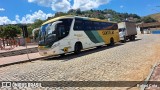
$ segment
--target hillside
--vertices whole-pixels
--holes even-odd
[[[159,21],[160,23],[160,13],[155,14],[150,15],[148,15],[154,19]]]
[[[110,19],[112,21],[118,22],[126,20],[130,20],[135,22],[139,22],[141,19],[141,17],[135,14],[129,13],[120,13],[110,9],[100,10],[92,10],[92,9],[90,10],[82,11],[79,9],[73,9],[69,10],[69,11],[65,13],[63,12],[59,12],[55,13],[55,16],[54,17],[50,17],[52,18],[59,17],[57,16],[69,15],[73,15],[87,17],[95,18],[104,19]]]

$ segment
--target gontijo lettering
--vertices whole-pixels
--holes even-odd
[[[103,31],[102,34],[105,35],[110,34],[114,34],[114,31]]]

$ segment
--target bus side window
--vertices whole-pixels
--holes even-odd
[[[77,30],[84,30],[84,25],[83,20],[75,18],[77,19],[75,19],[74,28],[72,29]]]

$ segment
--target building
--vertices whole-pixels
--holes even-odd
[[[137,24],[137,28],[140,28],[140,30],[142,34],[145,33],[149,33],[153,30],[160,30],[160,22],[155,22],[151,23],[143,23]]]

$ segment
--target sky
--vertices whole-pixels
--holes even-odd
[[[140,16],[146,16],[151,14],[158,13],[160,12],[160,0],[1,0],[0,5],[0,25],[8,24],[25,23],[32,23],[37,19],[45,20],[46,19],[49,17],[54,16],[55,13],[58,12],[66,12],[71,9],[75,9],[79,8],[83,11],[84,10],[96,9],[97,10],[112,9],[118,12],[125,13],[127,12],[128,13],[138,14]]]

